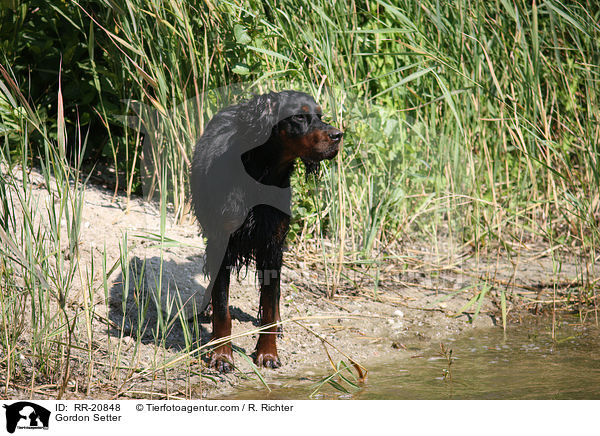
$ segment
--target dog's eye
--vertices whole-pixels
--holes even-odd
[[[306,119],[305,118],[303,115],[295,115],[291,117],[293,121],[301,123],[302,122]]]

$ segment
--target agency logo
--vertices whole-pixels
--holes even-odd
[[[16,429],[48,429],[51,412],[43,407],[31,402],[22,401],[8,405],[4,405],[6,417],[6,428],[9,433],[14,433]]]

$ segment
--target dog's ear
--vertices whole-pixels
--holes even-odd
[[[266,94],[256,96],[246,102],[241,104],[239,114],[240,129],[246,140],[254,144],[262,145],[270,137],[273,127],[278,123],[279,103],[279,99],[276,93],[271,92]]]
[[[305,173],[305,177],[308,181],[308,177],[312,174],[316,176],[317,177],[319,176],[320,168],[320,162],[306,159],[301,159],[305,166],[306,171]]]

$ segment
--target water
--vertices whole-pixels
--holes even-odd
[[[441,355],[439,346],[421,350],[399,351],[398,358],[384,363],[374,362],[366,363],[369,373],[367,382],[351,393],[342,393],[328,385],[318,392],[316,398],[335,399],[565,399],[600,399],[600,330],[592,327],[574,327],[564,323],[556,332],[556,341],[552,340],[549,327],[521,326],[510,328],[505,336],[501,329],[473,330],[454,339],[445,340],[444,344],[447,350],[452,349],[451,363]],[[319,376],[297,377],[282,377],[270,394],[264,387],[250,383],[242,385],[235,394],[227,399],[307,399],[320,379],[327,374],[323,373]]]

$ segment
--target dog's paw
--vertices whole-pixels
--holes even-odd
[[[280,367],[281,363],[277,355],[278,354],[266,353],[257,353],[255,360],[255,364],[260,367],[275,369]]]
[[[232,353],[231,348],[227,346],[223,346],[218,348],[212,352],[210,367],[214,368],[221,373],[227,373],[232,371],[234,367]]]

